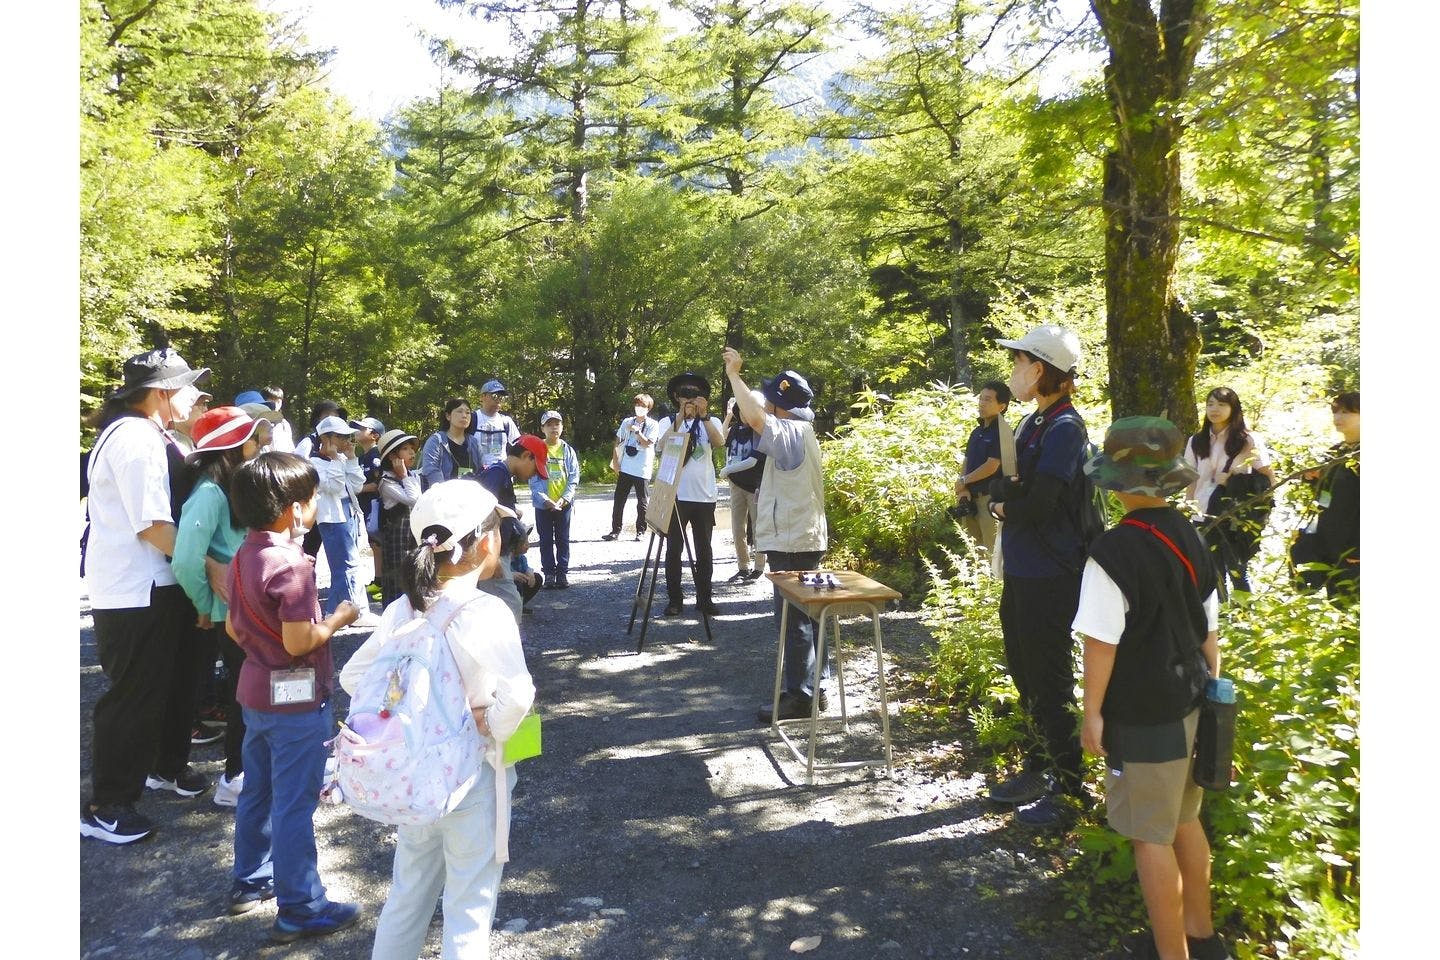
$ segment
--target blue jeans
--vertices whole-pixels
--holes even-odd
[[[785,641],[784,678],[786,692],[797,692],[812,695],[815,658],[819,640],[816,620],[802,614],[799,609],[792,606],[788,617]],[[817,569],[824,552],[784,552],[771,550],[764,554],[772,572]],[[777,629],[781,619],[784,602],[777,587],[773,591],[773,608]],[[827,648],[827,661],[822,670],[822,680],[830,677],[829,662],[834,648]]]
[[[347,519],[343,522],[317,523],[331,575],[330,588],[322,610],[326,616],[333,613],[341,601],[348,599],[364,612],[369,609],[368,601],[359,584],[358,565],[358,525],[355,513],[346,507]]]
[[[503,867],[495,859],[496,800],[495,771],[489,763],[482,763],[478,780],[455,810],[427,826],[399,826],[390,890],[377,925],[371,960],[412,960],[420,955],[437,901],[443,892],[442,960],[486,956]],[[506,769],[507,789],[513,791],[516,777],[514,766]]]
[[[570,531],[571,509],[568,505],[565,510],[559,511],[537,508],[535,513],[543,573],[548,581],[557,573],[566,574],[568,570],[570,547]]]
[[[323,745],[333,734],[332,709],[328,701],[301,713],[276,713],[242,707],[246,730],[242,753],[246,780],[236,807],[232,879],[239,881],[273,875],[279,915],[289,921],[302,921],[315,915],[329,903],[318,874],[313,817],[322,783],[327,752]]]

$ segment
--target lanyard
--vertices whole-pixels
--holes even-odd
[[[1198,579],[1194,567],[1190,561],[1170,538],[1154,526],[1139,520],[1127,517],[1121,523],[1143,529],[1156,537],[1178,557],[1185,568],[1193,584],[1198,588]]]

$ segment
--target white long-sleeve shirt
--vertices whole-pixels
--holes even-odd
[[[417,473],[409,472],[404,479],[399,479],[389,472],[384,472],[379,480],[379,493],[383,508],[387,510],[400,506],[413,507],[421,493],[421,480]]]
[[[348,499],[352,510],[358,518],[360,514],[357,494],[366,481],[358,459],[337,456],[333,461],[311,456],[310,461],[315,467],[319,475],[319,500],[316,523],[344,523],[346,519],[343,501]]]

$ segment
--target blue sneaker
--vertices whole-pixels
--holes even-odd
[[[1015,821],[1028,828],[1040,830],[1057,828],[1063,824],[1064,812],[1051,796],[1047,794],[1029,803],[1021,805],[1016,810]]]
[[[240,915],[251,911],[262,902],[276,898],[274,883],[272,876],[251,880],[238,880],[233,883],[229,896],[229,914]]]
[[[274,943],[289,943],[302,939],[328,935],[356,923],[360,915],[359,904],[330,902],[319,913],[302,920],[289,920],[278,915],[268,937]]]

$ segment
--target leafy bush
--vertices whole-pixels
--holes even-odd
[[[825,445],[826,506],[830,540],[829,564],[856,568],[909,595],[926,588],[926,551],[936,552],[939,545],[960,546],[955,527],[944,509],[953,502],[953,486],[963,464],[964,445],[975,416],[974,398],[966,388],[937,383],[896,396],[893,400],[868,390],[860,395],[855,419],[841,426]]]
[[[576,450],[580,463],[580,477],[581,483],[596,483],[613,485],[617,476],[610,468],[612,448],[607,447],[602,450],[586,451]]]

